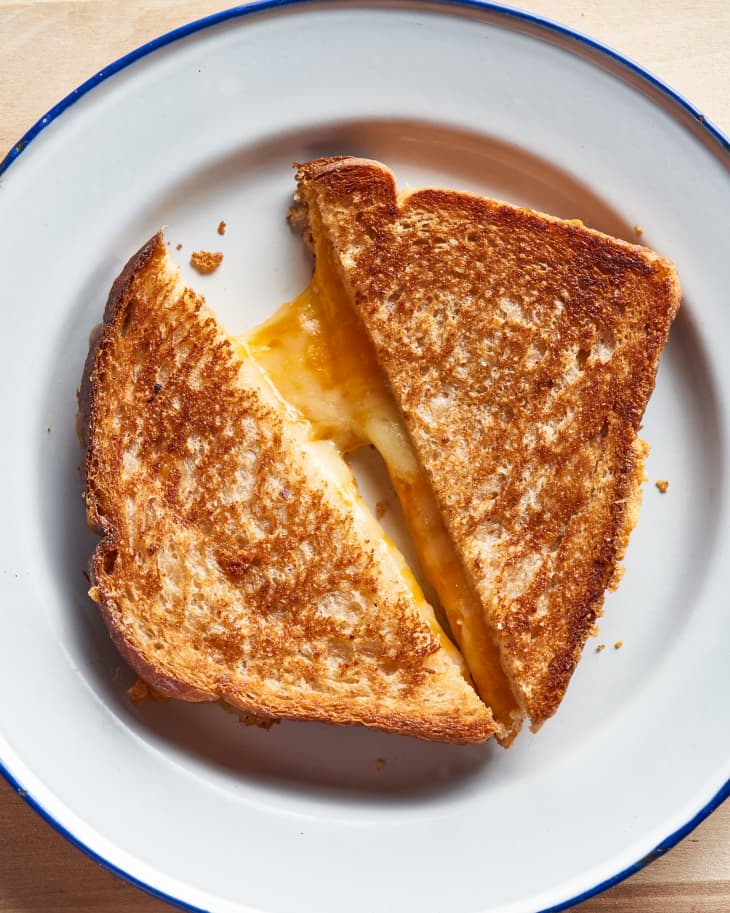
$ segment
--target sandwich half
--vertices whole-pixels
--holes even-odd
[[[566,221],[466,193],[430,189],[398,194],[393,174],[379,162],[339,156],[299,166],[292,222],[300,225],[316,256],[311,288],[251,336],[251,350],[288,399],[345,450],[370,441],[380,450],[399,496],[425,572],[436,590],[479,692],[494,713],[499,741],[509,744],[527,716],[535,730],[556,711],[601,609],[606,590],[617,584],[629,535],[638,518],[646,446],[637,436],[671,324],[680,302],[680,286],[672,263],[655,253]]]
[[[331,443],[316,440],[308,422],[284,404],[245,346],[230,339],[200,296],[184,285],[159,233],[130,260],[111,290],[102,324],[93,336],[80,391],[80,425],[85,448],[85,498],[89,523],[101,536],[91,561],[91,596],[98,604],[116,647],[140,677],[161,694],[190,701],[222,701],[244,713],[268,719],[283,718],[364,725],[432,740],[461,743],[483,741],[496,730],[492,716],[471,686],[462,658],[444,633],[404,561],[360,499],[350,471]]]

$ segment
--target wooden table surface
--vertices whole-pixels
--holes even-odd
[[[191,20],[223,8],[225,4],[203,0],[0,0],[0,156],[61,97],[107,63],[159,34]],[[513,0],[523,8],[583,31],[641,63],[688,98],[726,133],[730,133],[730,0]],[[41,820],[4,782],[0,782],[0,913],[47,913],[66,910],[76,913],[155,913],[171,909],[113,876],[80,853]],[[726,803],[667,855],[623,883],[573,909],[585,913],[730,913],[730,803]]]

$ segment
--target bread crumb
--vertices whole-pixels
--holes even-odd
[[[656,488],[658,489],[660,493],[665,494],[669,486],[669,480],[657,480],[655,484]]]
[[[127,691],[128,696],[131,701],[136,704],[149,697],[149,688],[146,682],[138,677],[132,686]]]
[[[148,685],[144,680],[138,677],[132,686],[128,689],[127,693],[130,700],[134,703],[138,703],[147,698],[157,702],[167,702],[169,698]]]
[[[214,272],[220,265],[223,259],[223,252],[197,251],[193,251],[190,260],[190,264],[199,272],[203,274],[208,274]]]
[[[634,231],[638,237],[642,236],[644,232],[643,228],[639,225],[635,223],[634,229]]]
[[[619,640],[614,643],[614,649],[618,650],[619,648],[620,650],[623,645],[623,640]]]
[[[226,230],[226,222],[222,220],[221,220],[218,225],[217,231],[219,235],[224,235]]]
[[[226,712],[236,717],[241,724],[248,726],[254,726],[268,730],[274,725],[280,722],[277,718],[264,717],[242,711],[234,707],[223,700],[219,700],[218,705]]]
[[[280,720],[273,718],[268,718],[257,716],[253,714],[244,714],[242,713],[238,715],[239,717],[239,722],[244,725],[257,727],[268,731],[271,727],[280,722]]]
[[[607,589],[612,592],[616,591],[625,573],[625,567],[621,564],[617,564],[607,586]]]
[[[605,643],[601,643],[596,646],[595,650],[596,654],[602,652],[605,648]]]
[[[176,250],[178,251],[182,249],[183,246],[182,243],[178,243],[176,246]]]
[[[375,515],[378,520],[383,518],[387,511],[387,503],[381,500],[376,503],[375,508]]]
[[[385,768],[386,762],[384,758],[378,758],[375,763],[375,767],[378,772],[382,772]]]

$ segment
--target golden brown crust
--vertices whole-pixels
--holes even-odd
[[[377,162],[341,157],[299,165],[297,199],[313,214],[336,251],[344,283],[374,345],[464,565],[479,593],[517,697],[536,727],[556,711],[628,541],[641,479],[641,458],[635,439],[681,293],[672,263],[649,250],[591,231],[578,222],[564,221],[469,194],[438,190],[422,190],[398,196],[392,172]]]
[[[481,741],[494,731],[492,719],[417,609],[408,588],[377,542],[363,537],[335,486],[309,465],[300,432],[289,427],[253,363],[241,361],[201,298],[182,286],[160,233],[135,255],[112,287],[101,331],[94,335],[79,395],[80,424],[86,444],[85,493],[89,522],[102,536],[91,562],[92,591],[118,650],[140,677],[162,695],[196,701],[224,700],[245,714],[365,725],[453,743]]]

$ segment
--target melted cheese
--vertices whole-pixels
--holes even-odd
[[[441,646],[467,674],[463,659],[443,630],[430,603],[426,600],[421,587],[397,547],[386,534],[361,497],[352,471],[342,456],[342,450],[327,432],[333,427],[310,416],[308,408],[324,402],[315,394],[316,384],[311,381],[307,384],[301,377],[296,385],[297,393],[293,394],[286,383],[284,375],[266,369],[267,360],[257,349],[252,336],[231,337],[234,348],[242,361],[247,383],[257,388],[264,400],[282,408],[290,431],[299,442],[307,458],[307,466],[316,466],[320,476],[334,487],[342,501],[349,508],[353,523],[361,538],[381,553],[380,557],[391,565],[412,596],[415,607],[434,635],[438,637]],[[293,350],[298,350],[301,339],[297,333],[290,337]],[[342,435],[346,433],[345,426],[347,413],[343,412]],[[285,366],[277,360],[277,368]]]
[[[502,670],[497,648],[487,628],[480,604],[466,577],[463,566],[446,529],[429,482],[418,461],[396,405],[376,359],[375,353],[357,314],[349,304],[331,259],[321,247],[317,252],[315,275],[309,287],[291,302],[282,306],[272,318],[238,341],[268,375],[281,398],[310,423],[313,440],[334,442],[341,452],[349,452],[368,442],[374,444],[385,462],[425,574],[436,591],[480,695],[491,708],[496,721],[503,727],[502,741],[509,744],[519,728],[520,712]],[[425,602],[421,589],[397,549],[388,543],[418,602]],[[347,497],[360,500],[353,483]],[[431,626],[446,640],[434,616]],[[372,524],[387,538],[371,514]]]

